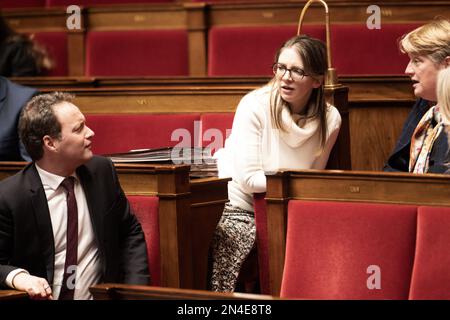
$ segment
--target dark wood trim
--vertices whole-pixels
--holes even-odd
[[[235,293],[222,293],[200,290],[191,290],[172,288],[166,288],[146,286],[115,284],[107,283],[109,284],[102,284],[91,287],[90,290],[93,295],[95,300],[273,300],[278,298],[266,295]]]
[[[28,294],[26,292],[14,290],[0,290],[0,301],[22,300],[29,300]]]

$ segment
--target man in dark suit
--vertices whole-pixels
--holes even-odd
[[[0,161],[20,161],[22,160],[31,161],[31,159],[20,142],[17,127],[20,114],[23,107],[37,92],[35,89],[19,85],[12,82],[5,78],[0,76]]]
[[[148,266],[145,239],[140,225],[133,214],[119,183],[114,167],[109,159],[93,156],[91,149],[91,142],[94,132],[86,126],[84,116],[72,102],[72,97],[61,92],[36,96],[25,107],[19,123],[20,136],[33,162],[15,175],[0,182],[0,285],[26,291],[34,299],[88,299],[92,297],[87,288],[100,282],[120,282],[132,284],[149,284]]]

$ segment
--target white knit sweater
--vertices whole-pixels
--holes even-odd
[[[319,120],[299,120],[300,116],[291,116],[286,107],[282,114],[283,122],[287,125],[288,133],[273,128],[270,113],[270,86],[265,86],[247,94],[240,102],[237,108],[233,123],[232,132],[226,141],[224,148],[216,152],[215,156],[218,162],[219,177],[233,177],[228,186],[228,193],[231,204],[246,210],[253,212],[253,193],[266,192],[266,180],[265,173],[275,172],[281,169],[324,169],[327,163],[330,152],[336,140],[341,124],[341,118],[337,109],[330,105],[327,110],[327,138],[325,147],[321,153],[320,148]]]

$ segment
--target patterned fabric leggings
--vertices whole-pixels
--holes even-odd
[[[255,242],[256,234],[256,229],[254,215],[253,213],[232,205],[226,202],[222,216],[217,226],[212,242],[211,253],[212,257],[211,280],[210,286],[212,291],[225,292],[233,292],[235,288],[239,273],[243,263],[246,259]]]

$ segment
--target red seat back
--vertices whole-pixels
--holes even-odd
[[[36,42],[44,46],[54,63],[54,68],[48,71],[44,76],[68,76],[68,41],[66,32],[34,32],[34,38]]]
[[[388,75],[403,74],[408,62],[408,56],[400,52],[398,45],[398,40],[405,34],[421,25],[419,24],[393,24],[381,23],[381,29],[368,29],[366,24],[346,24],[342,25],[336,24],[331,27],[331,34],[332,62],[334,67],[339,75],[356,74],[354,75],[371,74],[384,74]]]
[[[146,242],[149,267],[149,272],[152,286],[160,286],[161,282],[161,270],[160,247],[159,220],[159,201],[158,197],[142,196],[127,196],[132,209],[137,218],[140,223],[143,230]]]
[[[291,200],[288,205],[288,217],[285,264],[282,283],[281,296],[287,298],[326,299],[407,299],[408,295],[414,256],[417,208],[413,206],[335,202],[322,202]],[[371,286],[375,284],[380,280],[380,288]],[[373,267],[379,267],[379,272],[373,271]]]
[[[86,53],[86,75],[91,76],[186,76],[189,74],[188,61],[188,42],[186,30],[140,30],[138,31],[92,31],[87,34]]]
[[[203,147],[210,147],[212,154],[219,149],[224,147],[225,139],[231,134],[231,130],[234,117],[234,113],[207,113],[201,115],[201,140],[200,145]]]
[[[412,299],[450,299],[450,231],[450,207],[418,207],[417,234],[417,240],[416,251],[409,298]]]
[[[139,114],[135,115],[125,114],[86,114],[87,124],[95,133],[92,150],[96,154],[105,154],[121,152],[125,152],[134,149],[154,148],[178,146],[183,147],[189,147],[194,146],[194,135],[195,121],[199,119],[199,114]]]
[[[208,73],[212,76],[268,76],[272,75],[272,65],[277,51],[286,40],[296,35],[297,31],[297,26],[281,26],[277,27],[212,27],[209,32],[209,66]],[[305,25],[302,32],[317,38],[324,40],[325,36],[324,30],[322,26]]]

